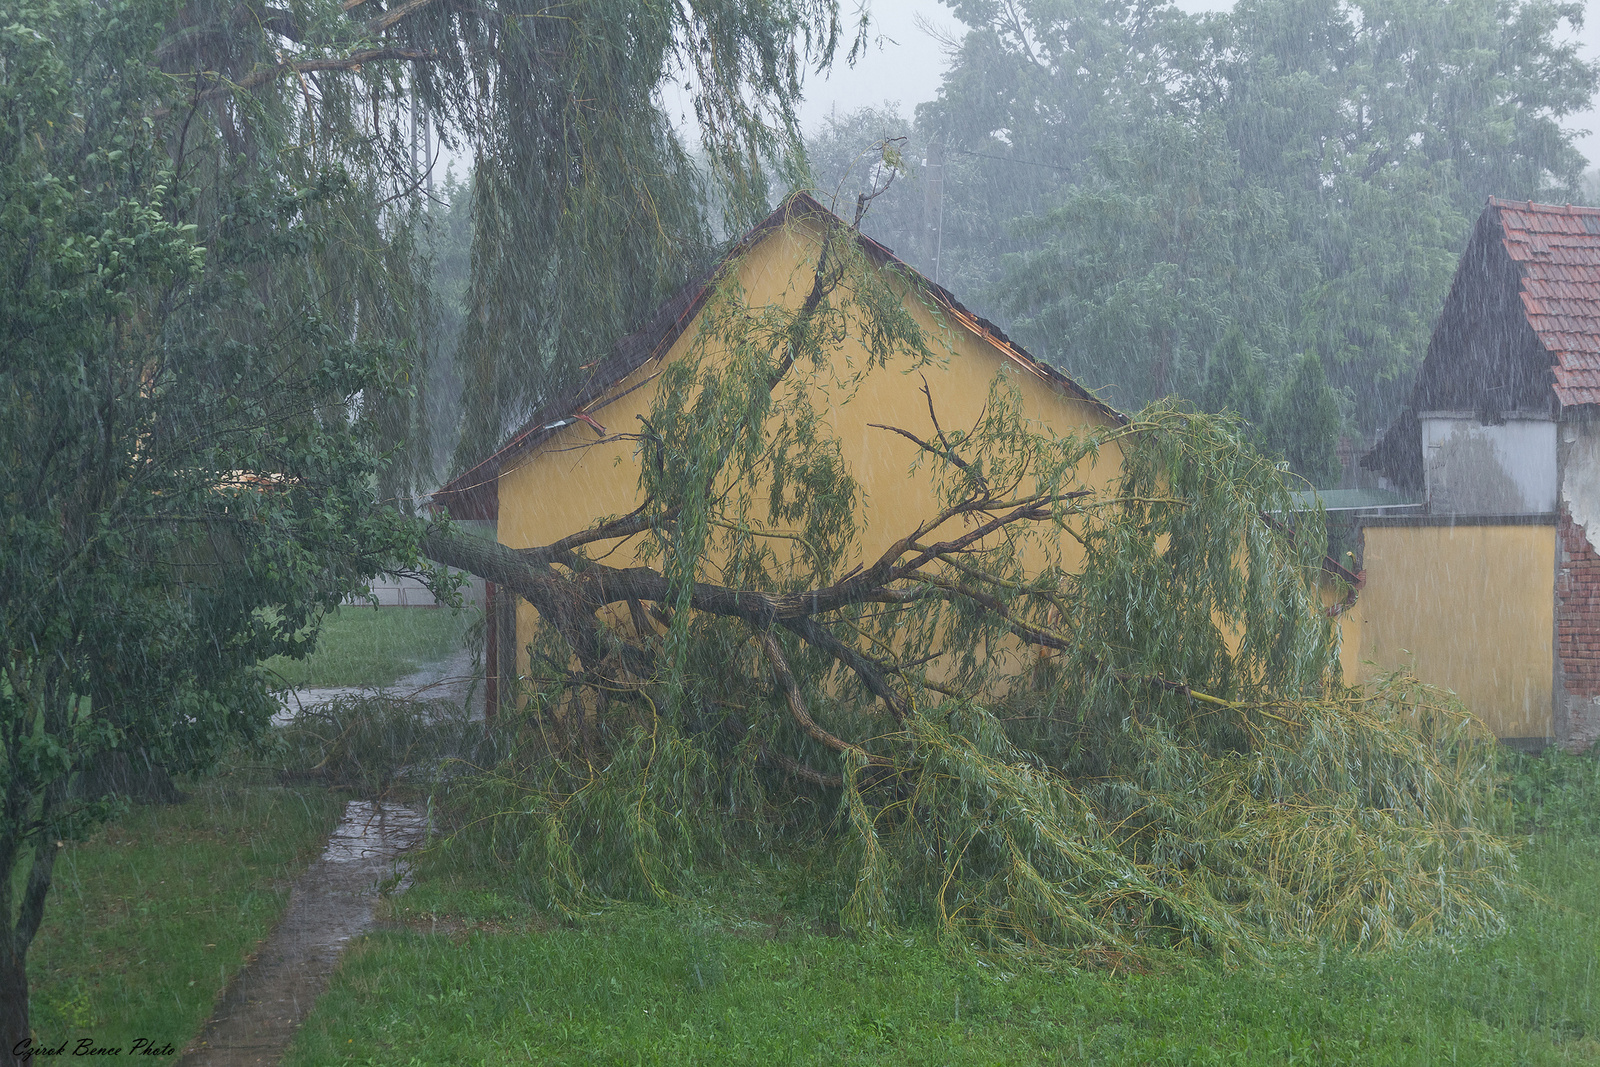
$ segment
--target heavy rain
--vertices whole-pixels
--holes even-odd
[[[1600,1061],[1600,175],[1600,46],[1582,4],[1531,0],[873,0],[534,1],[526,0],[0,0],[0,997],[0,1067],[82,1055],[205,1064],[527,1063],[1572,1063]]]

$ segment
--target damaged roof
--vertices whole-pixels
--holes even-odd
[[[720,260],[659,307],[641,328],[621,338],[606,356],[588,367],[584,380],[542,407],[494,453],[440,488],[431,498],[434,506],[447,508],[455,519],[490,519],[498,516],[498,475],[509,462],[531,450],[574,421],[590,421],[590,414],[611,399],[610,390],[651,361],[664,357],[697,317],[722,271],[772,231],[795,219],[812,218],[830,227],[846,224],[808,193],[796,193],[736,243]],[[891,266],[915,285],[940,312],[996,347],[1013,364],[1038,377],[1059,392],[1093,406],[1121,424],[1127,417],[1052,367],[1036,359],[991,322],[971,312],[946,289],[917,272],[886,247],[856,231],[853,237],[875,267]]]

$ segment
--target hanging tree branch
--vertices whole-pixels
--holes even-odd
[[[366,64],[387,61],[405,61],[415,63],[431,63],[441,58],[438,51],[396,47],[362,49],[344,56],[307,59],[290,59],[254,69],[234,81],[227,81],[196,93],[190,100],[191,106],[205,103],[241,92],[257,89],[288,73],[303,74],[325,71],[354,71]],[[162,108],[153,113],[158,117],[170,112],[171,108]],[[209,72],[200,77],[221,78]]]

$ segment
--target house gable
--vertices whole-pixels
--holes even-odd
[[[1501,201],[1491,199],[1477,224],[1457,270],[1434,331],[1407,408],[1362,461],[1362,467],[1379,471],[1400,491],[1422,495],[1430,491],[1428,446],[1454,448],[1450,441],[1463,441],[1468,423],[1480,428],[1470,432],[1492,449],[1520,455],[1508,466],[1526,468],[1530,461],[1520,454],[1520,434],[1493,430],[1511,420],[1551,420],[1559,413],[1551,353],[1531,324],[1524,289],[1523,244],[1513,244],[1506,226],[1528,212],[1508,215]],[[1467,471],[1447,472],[1436,452],[1431,472],[1459,486],[1472,479]],[[1474,496],[1456,490],[1456,502],[1440,501],[1449,510],[1472,511],[1477,503]],[[1471,467],[1478,465],[1468,444],[1459,452]],[[1514,495],[1501,494],[1509,510],[1521,510]]]
[[[1064,432],[1121,423],[1124,417],[1031,357],[942,293],[923,287],[917,275],[903,277],[906,304],[939,360],[915,372],[909,360],[897,359],[857,380],[848,392],[824,383],[851,378],[846,366],[865,367],[867,353],[855,336],[843,338],[816,384],[795,387],[828,390],[824,415],[862,494],[860,550],[872,556],[906,533],[900,526],[937,508],[927,479],[907,475],[918,455],[917,446],[877,426],[892,425],[928,431],[930,402],[947,426],[970,426],[982,415],[995,377],[1005,374],[1020,392],[1026,416]],[[669,362],[692,355],[699,341],[695,320],[707,301],[703,295],[694,301],[663,352],[644,360],[570,415],[541,425],[496,454],[499,541],[517,548],[545,544],[605,517],[638,507],[637,441],[616,435],[635,433],[652,411],[657,376]],[[745,242],[739,257],[726,263],[750,308],[798,307],[811,287],[824,227],[840,223],[818,206],[803,213],[794,211]],[[898,260],[868,256],[874,269],[899,271]],[[1117,470],[1117,460],[1107,457],[1105,470]],[[814,373],[797,365],[790,376]]]
[[[640,506],[641,421],[652,416],[660,375],[678,359],[721,359],[715,340],[702,341],[700,330],[717,284],[735,284],[750,311],[799,309],[814,283],[818,257],[829,229],[844,225],[809,197],[798,196],[758,227],[714,271],[682,293],[596,367],[583,386],[548,406],[493,455],[433,497],[454,514],[494,518],[498,542],[516,549],[544,545]],[[961,306],[949,293],[907,268],[882,246],[853,234],[869,269],[891,273],[890,284],[927,340],[932,362],[902,353],[877,366],[854,328],[841,334],[821,368],[804,359],[791,368],[778,388],[804,390],[860,492],[850,566],[875,557],[939,509],[936,477],[920,459],[918,446],[883,427],[894,426],[931,434],[930,405],[945,427],[971,427],[985,416],[996,379],[1004,377],[1017,393],[1023,418],[1065,434],[1124,423],[1125,417],[1012,343],[1002,332]],[[533,605],[491,592],[487,699],[494,707],[527,663],[524,653],[540,631]],[[588,550],[622,567],[649,546],[625,541],[591,544]],[[1120,449],[1113,441],[1089,461],[1095,476],[1109,482],[1121,473]],[[1069,567],[1076,566],[1082,548],[1067,538],[1050,554]],[[990,654],[1026,658],[1029,654],[1019,640]],[[608,621],[625,628],[635,622],[607,610]]]
[[[1457,690],[1505,737],[1536,743],[1548,737],[1579,748],[1600,737],[1600,552],[1600,266],[1600,209],[1490,199],[1476,225],[1435,328],[1408,407],[1361,464],[1426,501],[1420,516],[1369,521],[1363,532],[1368,588],[1359,620],[1363,658],[1388,669],[1412,664],[1426,680]]]
[[[540,409],[493,454],[441,487],[432,497],[433,506],[446,509],[457,519],[494,519],[498,517],[499,474],[521,458],[546,446],[556,434],[575,427],[599,430],[596,414],[636,388],[679,347],[723,274],[732,269],[760,245],[796,224],[842,228],[845,224],[808,193],[796,193],[734,245],[715,265],[684,287],[654,312],[644,326],[621,339],[609,354],[586,369],[584,380]],[[1117,423],[1127,418],[1064,375],[1029,354],[992,323],[967,309],[946,289],[917,272],[876,241],[855,232],[854,238],[870,263],[880,269],[894,270],[938,317],[922,323],[929,332],[955,331],[979,341],[978,348],[1051,391],[1094,410],[1098,418]]]

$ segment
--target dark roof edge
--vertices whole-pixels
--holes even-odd
[[[994,323],[968,309],[947,289],[928,278],[894,254],[890,249],[858,232],[855,238],[871,258],[880,265],[888,264],[903,272],[907,278],[925,292],[943,309],[984,337],[1003,349],[1051,383],[1075,398],[1091,405],[1119,424],[1127,425],[1129,417],[1050,365],[1038,359],[1014,341]],[[837,226],[844,222],[803,191],[794,198],[803,197],[817,211],[832,219]]]
[[[1423,358],[1416,367],[1416,376],[1405,405],[1384,431],[1375,445],[1359,458],[1358,466],[1387,476],[1404,490],[1421,491],[1423,484],[1420,426],[1416,409],[1416,398],[1427,374],[1430,357],[1434,357],[1440,328],[1458,294],[1459,289],[1468,283],[1469,258],[1475,246],[1481,243],[1499,246],[1505,236],[1498,209],[1519,204],[1489,195],[1478,218],[1474,221],[1465,246],[1459,256],[1446,293],[1433,320]],[[1519,266],[1512,262],[1520,286],[1521,272]]]
[[[608,355],[594,364],[590,376],[575,389],[544,406],[491,455],[442,486],[431,496],[432,505],[448,507],[456,518],[494,519],[498,511],[498,474],[509,460],[530,450],[573,421],[585,406],[653,359],[665,355],[699,313],[721,273],[773,230],[795,218],[813,217],[829,226],[847,225],[807,191],[793,194],[734,244],[714,265],[657,308],[644,326],[620,339]],[[1094,407],[1119,424],[1127,424],[1128,417],[1056,369],[1035,358],[990,321],[968,310],[951,292],[920,273],[879,242],[855,232],[857,243],[876,265],[895,268],[946,313],[990,341],[1059,390]]]
[[[1423,363],[1419,365],[1417,382],[1412,391],[1413,400],[1427,370],[1427,359],[1433,353],[1434,339],[1445,311],[1450,305],[1467,264],[1467,257],[1480,240],[1490,242],[1504,253],[1506,249],[1507,231],[1501,211],[1519,212],[1533,215],[1600,216],[1600,207],[1549,204],[1528,200],[1513,200],[1491,195],[1486,198],[1484,208],[1474,226],[1433,329]],[[1361,458],[1360,465],[1365,469],[1377,470],[1399,480],[1415,476],[1420,486],[1420,441],[1414,447],[1405,439],[1414,427],[1417,414],[1412,403],[1391,423],[1376,446]],[[1558,378],[1551,386],[1558,421],[1564,412],[1587,408],[1600,408],[1600,404],[1589,402],[1567,403],[1568,395]],[[1526,296],[1528,280],[1524,263],[1507,253],[1506,260],[1515,276],[1518,296]],[[1523,319],[1535,342],[1549,355],[1552,367],[1560,366],[1560,356],[1549,349],[1546,340],[1527,318],[1527,310],[1524,304]],[[1415,459],[1401,454],[1408,449],[1416,453]],[[1401,470],[1398,465],[1402,461],[1411,469]]]
[[[1520,514],[1442,514],[1373,516],[1359,519],[1359,524],[1364,527],[1432,527],[1535,526],[1555,526],[1558,516],[1554,513],[1524,513]]]

